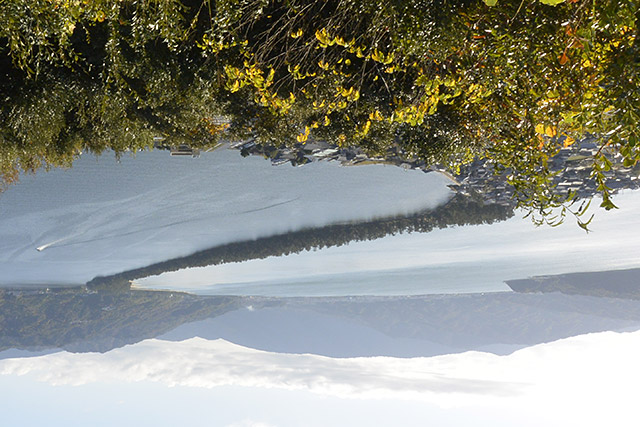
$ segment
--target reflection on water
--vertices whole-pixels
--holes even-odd
[[[5,290],[0,293],[0,306],[3,317],[0,333],[0,350],[18,349],[32,352],[60,349],[75,352],[103,352],[152,338],[173,341],[181,341],[197,337],[209,340],[221,339],[250,348],[279,353],[308,353],[343,358],[367,356],[415,357],[440,355],[475,350],[504,355],[525,347],[591,332],[633,330],[640,329],[640,301],[637,292],[634,299],[563,294],[558,292],[528,294],[509,292],[478,294],[399,297],[268,298],[262,297],[198,296],[176,292],[157,292],[132,290],[96,291],[82,287],[56,290]]]
[[[184,293],[116,290],[98,292],[82,288],[11,290],[0,290],[0,304],[3,315],[2,330],[0,334],[0,350],[15,349],[34,351],[61,349],[78,352],[93,351],[103,352],[162,334],[184,323],[203,319],[240,308],[241,301],[232,297],[198,298]]]
[[[236,409],[228,396],[260,406],[259,402],[304,399],[306,411],[326,405],[349,408],[360,405],[373,413],[395,411],[398,405],[438,412],[450,408],[474,406],[481,402],[488,407],[535,402],[551,410],[562,395],[574,396],[563,407],[595,401],[585,392],[582,380],[606,385],[619,400],[628,392],[614,379],[634,377],[638,337],[640,326],[640,299],[564,294],[547,285],[544,293],[499,292],[483,294],[386,297],[285,298],[198,296],[183,293],[118,289],[91,290],[84,287],[59,289],[3,290],[0,294],[0,384],[15,389],[15,396],[53,396],[77,402],[93,399],[92,411],[115,410],[106,419],[124,417],[133,410],[111,400],[114,393],[132,402],[192,408],[183,397],[219,406],[220,413],[237,418],[247,409]],[[601,375],[602,366],[615,359],[617,363]]]

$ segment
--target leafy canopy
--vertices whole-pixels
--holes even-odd
[[[154,136],[163,136],[170,142],[213,147],[222,139],[252,139],[259,144],[302,145],[316,138],[342,146],[359,146],[372,155],[384,156],[391,151],[456,170],[478,156],[506,175],[520,206],[530,210],[537,222],[549,221],[553,212],[581,214],[571,206],[573,196],[556,192],[549,163],[559,150],[591,134],[598,138],[600,149],[591,162],[593,176],[604,199],[602,207],[613,208],[606,176],[616,161],[630,168],[640,159],[638,125],[640,98],[638,87],[638,1],[542,0],[538,1],[442,0],[329,1],[205,0],[95,0],[17,0],[0,3],[0,65],[4,77],[0,86],[5,101],[0,109],[0,172],[5,183],[16,179],[20,170],[32,171],[44,166],[69,166],[80,151],[112,149],[119,153],[151,148]]]

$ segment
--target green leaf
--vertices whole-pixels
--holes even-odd
[[[587,233],[590,232],[588,225],[590,224],[594,217],[594,215],[592,215],[589,219],[588,221],[581,221],[579,218],[577,222],[579,226],[580,227],[586,231]]]
[[[555,6],[559,4],[564,2],[566,0],[540,0],[541,3],[553,6]]]
[[[600,206],[606,210],[618,209],[618,208],[609,198],[605,198],[601,204]]]
[[[497,0],[483,0],[486,5],[491,7],[496,5],[497,4]]]
[[[579,208],[577,212],[577,216],[579,217],[585,214],[587,211],[591,203],[592,199],[589,199],[586,203],[583,201]],[[588,222],[589,222],[592,220],[590,219]],[[593,219],[593,214],[592,217]]]

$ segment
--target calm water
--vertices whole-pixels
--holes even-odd
[[[218,294],[294,296],[398,295],[495,292],[509,290],[504,281],[538,275],[630,268],[640,266],[637,236],[640,232],[640,223],[636,214],[640,206],[640,191],[630,191],[617,197],[621,210],[597,214],[592,233],[587,234],[570,221],[557,228],[537,228],[519,215],[500,223],[435,230],[429,233],[417,233],[389,236],[376,240],[279,257],[176,271],[135,281],[136,287],[152,289],[176,289],[205,294]]]

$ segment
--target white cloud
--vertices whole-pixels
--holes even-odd
[[[197,337],[177,343],[153,339],[102,354],[96,353],[73,354],[59,353],[26,359],[11,359],[0,361],[0,375],[23,375],[28,373],[53,385],[80,385],[98,382],[123,383],[150,381],[166,385],[211,388],[221,386],[235,386],[309,391],[319,394],[345,398],[370,399],[415,399],[434,403],[445,407],[494,402],[528,402],[555,405],[579,402],[583,405],[610,402],[632,404],[635,394],[632,386],[640,382],[640,371],[636,368],[640,352],[640,332],[626,333],[605,332],[585,335],[527,348],[506,356],[475,352],[434,357],[408,359],[383,357],[339,359],[307,354],[302,355],[271,353],[246,348],[221,340],[208,341]]]

